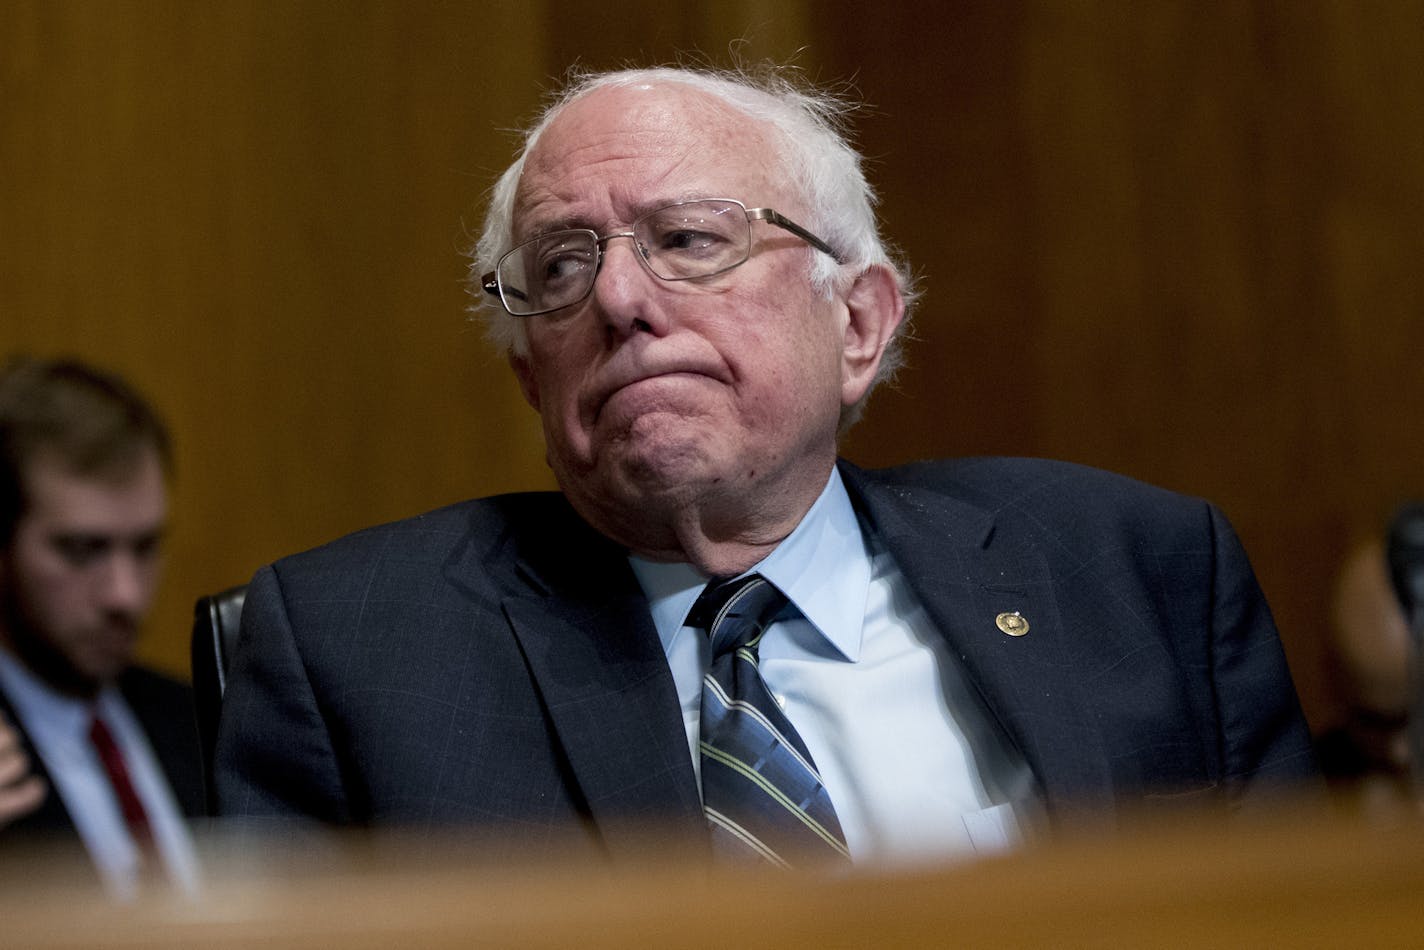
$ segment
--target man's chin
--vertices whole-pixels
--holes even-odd
[[[132,636],[115,637],[109,642],[98,645],[81,655],[71,657],[70,666],[78,679],[95,689],[116,681],[132,663],[136,638]]]
[[[625,541],[622,528],[631,524],[660,525],[726,481],[703,452],[665,446],[657,450],[630,451],[631,446],[622,445],[617,452],[605,452],[597,465],[577,472],[554,471],[562,492],[585,518],[606,533]]]
[[[86,668],[81,671],[82,675],[96,687],[102,686],[116,681],[131,664],[131,658],[127,657],[122,660],[106,659],[102,661],[88,664]]]
[[[663,416],[658,418],[644,417],[635,425],[608,436],[598,433],[588,442],[585,456],[570,465],[556,466],[555,473],[563,490],[590,493],[608,492],[618,499],[634,499],[683,491],[689,486],[717,478],[718,461],[708,442],[706,426],[692,424],[684,417]]]
[[[707,454],[700,443],[662,441],[655,444],[625,446],[609,467],[609,476],[603,483],[619,497],[631,504],[651,504],[661,499],[670,501],[698,495],[727,481],[726,470]]]
[[[92,698],[105,686],[117,680],[127,664],[119,665],[107,661],[102,662],[90,657],[75,657],[64,663],[52,663],[34,671],[52,687],[64,694],[85,699]]]

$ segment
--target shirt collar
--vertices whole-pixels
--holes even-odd
[[[782,591],[814,629],[852,663],[859,658],[866,599],[871,575],[871,562],[858,520],[838,470],[833,468],[824,490],[793,532],[747,573],[759,573]],[[649,602],[654,623],[665,651],[670,650],[687,614],[709,578],[687,563],[658,563],[629,554],[629,563]]]
[[[38,744],[44,740],[74,742],[86,737],[96,704],[95,700],[81,699],[61,693],[51,687],[8,651],[0,648],[0,683],[4,688],[17,715],[23,719],[26,728]]]

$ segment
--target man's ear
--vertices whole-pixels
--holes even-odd
[[[863,397],[874,381],[886,346],[903,320],[905,304],[895,277],[889,266],[880,264],[872,266],[856,278],[845,297],[847,312],[842,361],[842,404],[848,406],[853,405]]]
[[[540,411],[540,401],[537,383],[527,357],[521,356],[511,351],[508,357],[509,363],[517,379],[525,399],[536,412]]]

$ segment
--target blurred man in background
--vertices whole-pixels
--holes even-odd
[[[1384,543],[1378,537],[1356,547],[1343,562],[1333,596],[1328,646],[1337,671],[1345,706],[1342,721],[1317,739],[1317,752],[1321,767],[1334,790],[1347,805],[1369,815],[1395,809],[1413,799],[1410,776],[1409,712],[1411,700],[1410,639],[1405,613],[1390,581]]]
[[[77,362],[18,359],[0,371],[0,713],[14,725],[23,747],[0,753],[18,775],[27,762],[43,795],[34,811],[14,817],[1,838],[8,844],[24,838],[80,840],[111,894],[131,897],[143,882],[166,879],[185,886],[195,881],[196,861],[183,817],[203,812],[202,779],[191,692],[184,684],[132,665],[136,641],[156,591],[167,515],[167,481],[171,465],[169,435],[155,411],[123,381]],[[39,791],[22,781],[4,787],[24,804]]]

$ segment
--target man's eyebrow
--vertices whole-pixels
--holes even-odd
[[[49,536],[49,544],[64,557],[69,558],[99,556],[111,551],[120,543],[118,539],[108,534],[83,531],[61,531],[53,533]]]
[[[567,216],[556,219],[541,221],[537,221],[530,225],[516,228],[513,233],[513,243],[517,245],[540,237],[547,234],[565,230],[596,230],[583,220],[573,216]]]
[[[514,209],[511,218],[511,230],[517,243],[554,231],[574,229],[584,229],[595,230],[586,215],[574,209],[571,203],[555,200],[528,204],[522,214],[518,208]]]
[[[602,233],[599,227],[587,217],[579,214],[566,213],[557,217],[542,220],[535,216],[523,226],[514,229],[514,244],[518,245],[546,234],[564,230],[590,230],[596,233]],[[727,197],[719,193],[715,194],[702,189],[661,194],[629,203],[631,216],[628,221],[611,230],[618,230],[650,212],[685,202]]]
[[[51,542],[73,545],[106,545],[120,543],[144,543],[163,540],[169,533],[169,528],[167,524],[130,533],[95,531],[81,529],[71,530],[56,530],[49,535]]]
[[[50,535],[51,540],[71,543],[82,542],[105,542],[113,540],[116,536],[108,532],[77,529],[75,530],[54,530]]]

